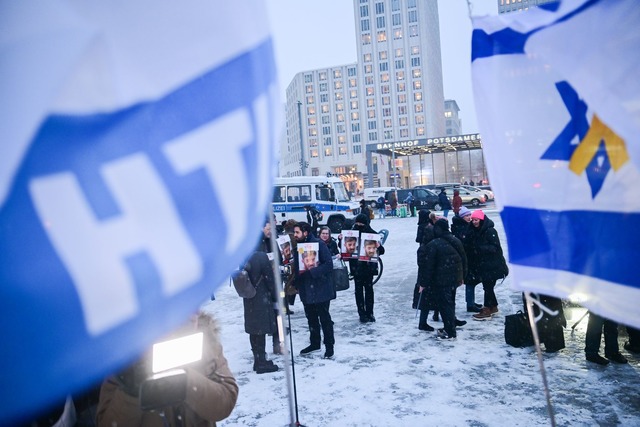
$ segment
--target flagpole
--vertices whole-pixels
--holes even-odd
[[[552,427],[556,426],[554,413],[551,401],[550,391],[549,388],[541,349],[536,319],[534,318],[533,305],[534,302],[530,292],[525,292],[526,305],[529,320],[535,344],[540,370],[544,388],[545,396],[547,403],[547,408],[551,424]],[[542,314],[542,310],[540,310],[541,316]]]

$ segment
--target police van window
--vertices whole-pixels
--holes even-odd
[[[317,185],[319,186],[316,186],[316,199],[320,201],[333,201],[334,197],[332,197],[332,192],[330,188],[326,186],[321,185]]]
[[[286,187],[284,186],[275,186],[274,189],[272,202],[277,203],[281,202],[285,202]]]
[[[427,196],[427,192],[421,189],[417,189],[419,190],[415,190],[415,196],[419,198],[426,198]]]
[[[287,201],[292,202],[307,201],[311,201],[311,189],[310,185],[300,185],[298,186],[288,186],[287,191]]]

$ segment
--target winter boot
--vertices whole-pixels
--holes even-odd
[[[326,346],[326,349],[323,358],[328,359],[329,359],[333,358],[334,354],[334,350],[333,346]]]
[[[319,344],[317,345],[310,345],[300,351],[300,354],[303,355],[316,351],[320,350],[321,346]]]
[[[422,331],[426,331],[430,332],[434,331],[434,328],[426,323],[418,325],[420,326],[417,328]]]
[[[278,371],[279,367],[271,361],[266,359],[266,354],[255,354],[254,357],[254,371],[258,374],[269,373]]]

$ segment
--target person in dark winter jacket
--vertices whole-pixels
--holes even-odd
[[[278,336],[276,322],[276,314],[274,310],[274,304],[277,300],[275,293],[273,268],[266,253],[261,251],[255,251],[249,259],[245,267],[249,275],[250,280],[256,289],[256,295],[252,298],[243,298],[245,331],[249,336],[251,347],[254,357],[253,370],[259,374],[277,371],[279,367],[266,358],[265,348],[266,344],[266,334],[274,335],[274,348]]]
[[[450,233],[447,219],[441,218],[434,225],[434,238],[426,246],[426,250],[424,271],[420,278],[421,293],[428,288],[428,293],[432,295],[440,311],[444,327],[438,331],[438,337],[444,339],[456,338],[455,297],[455,290],[463,281],[467,268],[467,260],[462,243]]]
[[[378,274],[378,264],[373,262],[354,260],[349,260],[350,266],[350,270],[354,278],[355,298],[360,322],[364,323],[376,321],[373,311],[374,303],[373,277]],[[370,220],[365,214],[360,214],[355,218],[355,223],[352,229],[360,231],[360,233],[378,233],[370,227]],[[384,247],[380,245],[377,250],[379,255],[384,254]]]
[[[452,234],[460,240],[464,242],[465,237],[471,226],[471,218],[472,212],[466,207],[462,206],[457,216],[452,217],[452,221],[451,230]],[[476,284],[465,283],[465,291],[466,289],[465,297],[467,308],[467,312],[477,313],[481,311],[482,305],[475,303],[475,290]]]
[[[497,232],[491,219],[487,218],[482,210],[475,210],[471,216],[471,225],[464,239],[464,246],[469,262],[469,271],[464,283],[474,285],[482,282],[484,291],[484,305],[479,313],[473,315],[474,320],[490,320],[494,314],[498,312],[498,302],[494,290],[497,280],[505,278],[508,274],[508,269]]]
[[[337,242],[331,235],[330,228],[326,226],[322,226],[319,230],[319,236],[320,240],[324,242],[327,246],[332,256],[337,255],[340,253]]]
[[[448,197],[447,196],[445,187],[444,189],[443,187],[438,195],[439,201],[440,206],[443,211],[443,218],[447,218],[449,210],[453,209],[452,208],[451,204]]]
[[[418,213],[418,219],[416,241],[419,245],[423,244],[424,237],[426,232],[430,236],[429,241],[433,238],[433,231],[432,229],[433,223],[430,218],[431,211],[422,209]],[[419,285],[417,279],[414,287],[412,307],[414,310],[418,308],[419,294]],[[418,266],[419,264],[419,254],[418,256]]]
[[[565,344],[563,328],[567,327],[567,322],[563,310],[562,299],[542,294],[532,294],[533,299],[537,301],[549,310],[542,310],[542,317],[536,322],[540,343],[545,345],[545,352],[550,353],[556,352],[566,347]],[[537,320],[541,311],[538,305],[534,302],[533,307],[534,316]],[[523,307],[525,314],[527,311],[526,300],[523,292]]]
[[[294,235],[297,243],[310,243],[317,242],[319,249],[319,262],[317,267],[302,271],[294,280],[294,285],[298,290],[307,317],[310,335],[310,345],[302,350],[300,354],[306,354],[321,349],[321,329],[324,336],[325,351],[324,358],[333,358],[335,341],[333,323],[329,310],[331,300],[336,298],[336,293],[333,282],[333,265],[331,255],[326,245],[310,234],[310,224],[303,222],[298,222],[294,228]]]

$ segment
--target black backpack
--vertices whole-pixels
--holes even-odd
[[[234,272],[231,277],[236,291],[240,297],[249,299],[254,297],[256,294],[256,287],[259,285],[263,278],[262,275],[255,285],[251,282],[250,276],[248,271],[249,264],[247,263],[244,267]]]

